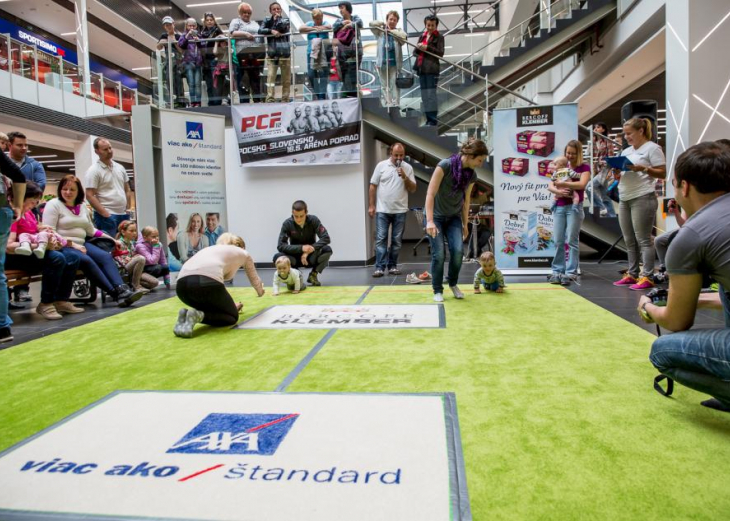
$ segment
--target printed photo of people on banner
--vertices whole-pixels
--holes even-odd
[[[232,106],[233,125],[237,133],[241,164],[245,166],[346,164],[360,162],[360,144],[361,110],[358,99],[342,99],[287,103]]]

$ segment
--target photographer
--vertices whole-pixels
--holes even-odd
[[[730,296],[725,292],[730,286],[730,148],[711,142],[704,142],[690,148],[678,157],[672,181],[675,187],[677,203],[684,209],[688,218],[671,243],[666,258],[667,270],[670,275],[669,296],[665,307],[655,305],[647,295],[640,300],[639,311],[642,318],[677,333],[660,337],[653,343],[650,360],[661,373],[690,388],[712,395],[714,399],[703,401],[702,405],[730,413]],[[697,308],[717,308],[724,307],[726,328],[722,329],[708,329],[688,331],[692,326]],[[704,275],[712,276],[720,285],[719,295],[700,294]]]

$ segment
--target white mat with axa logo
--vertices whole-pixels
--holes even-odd
[[[324,394],[120,391],[0,454],[0,518],[69,519],[148,518],[226,520],[309,521],[434,520],[469,519],[453,394]]]

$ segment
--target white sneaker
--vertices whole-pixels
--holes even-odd
[[[433,298],[434,302],[441,303],[445,302],[444,301],[444,298],[442,293],[435,293]]]
[[[30,256],[32,253],[31,247],[30,243],[24,242],[26,243],[23,243],[15,249],[15,254],[25,256]]]
[[[48,243],[39,243],[37,247],[33,252],[34,255],[39,259],[43,259],[45,255],[47,244]]]
[[[415,273],[411,273],[406,276],[406,283],[411,284],[421,284],[423,281],[420,279],[418,277]]]
[[[453,294],[456,299],[464,299],[464,295],[458,287],[459,286],[452,286],[450,288]]]

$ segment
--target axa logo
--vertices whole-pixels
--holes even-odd
[[[262,130],[277,128],[281,127],[281,111],[269,114],[261,114],[257,116],[248,116],[242,118],[241,127],[241,132],[246,132],[251,129]]]
[[[213,454],[217,455],[231,454],[273,455],[299,416],[299,414],[235,414],[211,413],[181,439],[170,448],[166,453]]]
[[[187,139],[203,140],[203,122],[186,122],[186,135]]]

